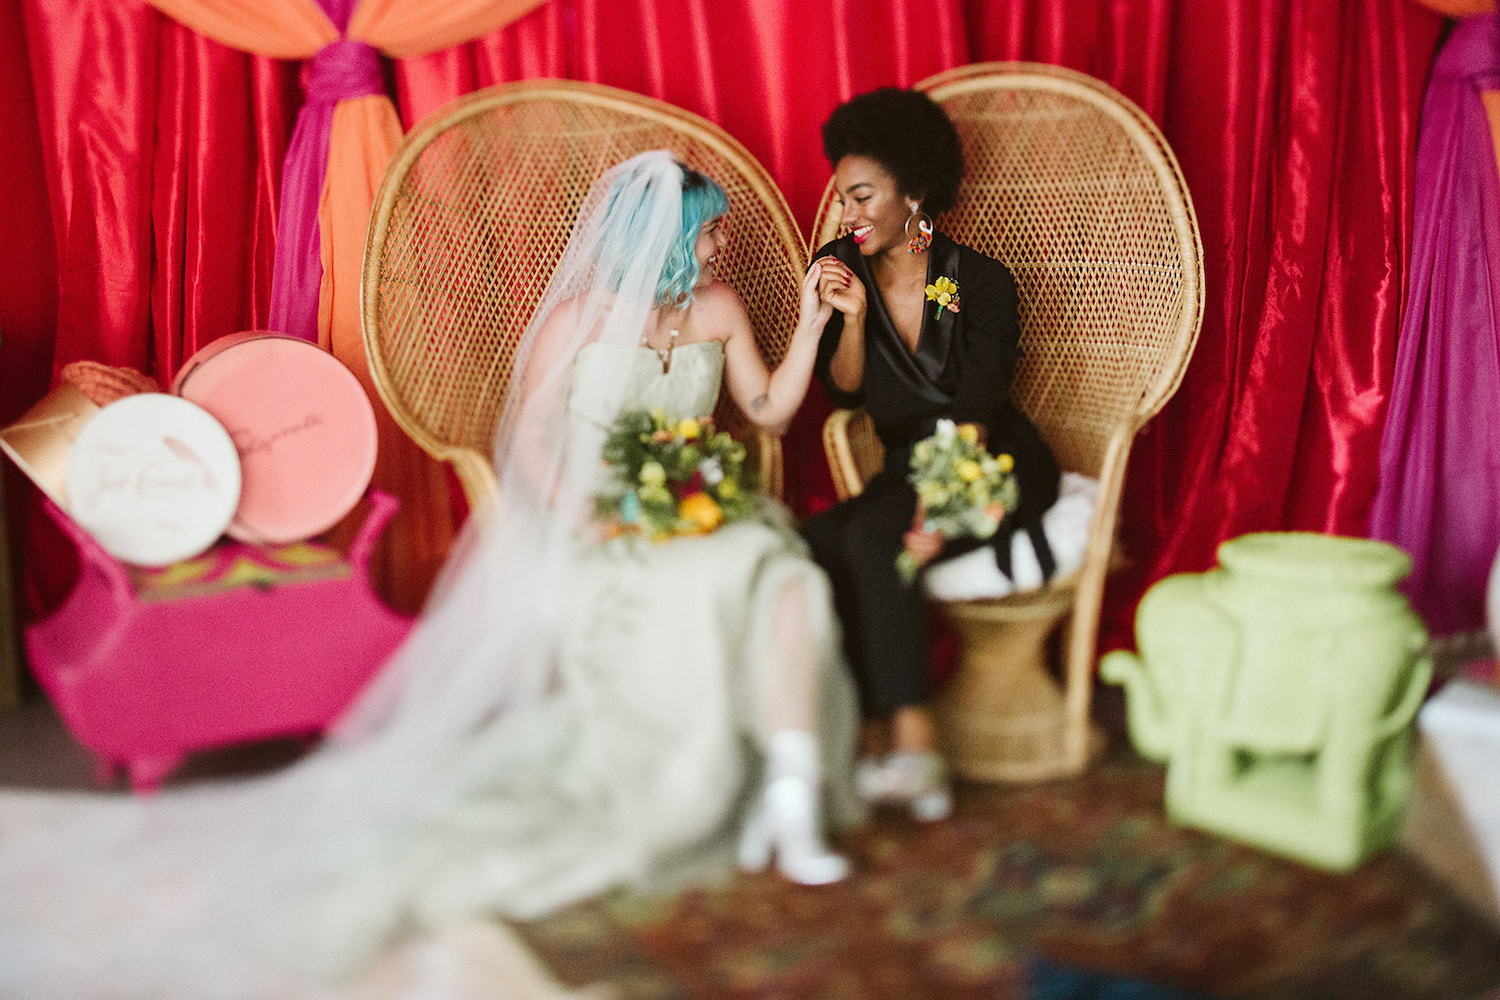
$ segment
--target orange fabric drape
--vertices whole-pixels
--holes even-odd
[[[347,31],[348,37],[366,42],[394,58],[408,58],[430,54],[486,35],[512,22],[541,4],[545,0],[363,0],[353,13]]]
[[[360,322],[362,255],[371,207],[383,177],[385,166],[402,139],[402,129],[390,99],[374,95],[341,102],[334,111],[333,133],[337,138],[329,144],[328,179],[323,188],[318,209],[324,278],[320,292],[319,318],[320,344],[340,357],[362,355],[363,349]],[[357,245],[362,253],[341,252]]]
[[[403,511],[388,529],[389,542],[372,553],[372,571],[390,601],[407,610],[416,610],[439,569],[454,536],[447,470],[406,436],[380,400],[365,354],[362,333],[361,291],[363,251],[371,208],[389,160],[403,136],[393,103],[382,94],[341,101],[335,109],[328,158],[328,172],[319,203],[320,254],[323,268],[318,315],[320,344],[352,369],[374,403],[381,442],[371,483],[402,499]],[[339,534],[349,533],[353,525],[345,525]]]
[[[280,59],[307,59],[326,45],[338,40],[339,34],[324,12],[311,0],[258,0],[254,3],[244,3],[240,0],[147,0],[158,10],[196,32],[232,48]]]
[[[369,95],[340,102],[334,112],[325,180],[319,203],[320,255],[323,267],[318,308],[319,342],[355,372],[374,402],[380,431],[380,450],[372,485],[398,496],[403,506],[373,560],[373,571],[387,599],[408,610],[416,610],[440,565],[454,534],[447,472],[400,431],[379,400],[369,370],[361,333],[360,276],[368,218],[385,168],[403,134],[394,105],[387,95]],[[338,30],[314,0],[262,0],[252,5],[233,0],[148,0],[154,7],[198,33],[233,48],[281,59],[306,59],[340,38]],[[407,57],[444,49],[494,31],[539,4],[542,0],[363,0],[352,13],[346,37],[369,44],[390,56]]]
[[[1422,5],[1446,17],[1462,17],[1495,10],[1496,6],[1495,0],[1416,0]]]

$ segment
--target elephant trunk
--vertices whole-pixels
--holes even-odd
[[[1106,682],[1124,687],[1125,691],[1129,733],[1133,746],[1143,756],[1156,762],[1166,762],[1170,754],[1170,722],[1165,713],[1151,681],[1136,655],[1125,651],[1113,651],[1101,659],[1100,674]]]

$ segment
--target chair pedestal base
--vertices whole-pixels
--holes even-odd
[[[1085,758],[1077,761],[1068,751],[1066,708],[1063,693],[1048,666],[1048,641],[1072,608],[1074,593],[1072,587],[1047,589],[1000,599],[944,603],[942,609],[959,634],[961,656],[957,673],[939,695],[935,707],[948,764],[959,777],[982,782],[1015,783],[1042,781],[1078,773],[1101,755],[1106,741],[1101,730],[1090,725]]]

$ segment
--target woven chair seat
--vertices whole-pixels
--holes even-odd
[[[1012,388],[1012,399],[1037,424],[1063,469],[1095,478],[1100,484],[1083,563],[1077,573],[1037,591],[986,601],[955,602],[944,609],[961,634],[963,654],[958,677],[941,695],[937,706],[955,770],[979,780],[1036,780],[1080,772],[1102,744],[1089,721],[1099,614],[1106,574],[1123,559],[1114,546],[1128,452],[1135,435],[1175,392],[1192,353],[1203,311],[1202,247],[1192,205],[1175,158],[1154,123],[1132,103],[1098,80],[1060,67],[1023,63],[987,63],[953,69],[916,84],[944,107],[963,140],[966,170],[956,206],[937,221],[941,232],[1007,264],[1019,284],[1022,355]],[[824,445],[839,497],[855,496],[883,462],[883,451],[867,414],[841,409],[824,423]],[[813,248],[838,236],[839,217],[830,181],[815,223]],[[1066,622],[1060,664],[1047,662],[1053,630]]]
[[[665,148],[718,182],[728,195],[732,238],[715,271],[738,291],[747,308],[758,344],[768,366],[780,363],[795,325],[807,251],[782,194],[747,150],[715,124],[663,102],[596,84],[547,80],[505,84],[472,93],[436,111],[413,129],[394,156],[376,198],[366,248],[362,294],[363,334],[377,388],[397,423],[430,454],[452,464],[473,510],[482,508],[498,489],[491,458],[493,433],[504,405],[518,344],[571,235],[579,207],[597,178],[609,168],[642,151]],[[723,394],[715,418],[753,450],[765,492],[779,497],[782,489],[780,443],[774,436],[748,434],[748,424]]]

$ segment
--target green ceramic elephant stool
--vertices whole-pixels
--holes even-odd
[[[1394,586],[1411,571],[1410,559],[1400,550],[1376,541],[1293,532],[1248,534],[1220,545],[1218,569],[1164,578],[1147,593],[1137,612],[1136,636],[1140,654],[1110,652],[1100,664],[1104,680],[1125,686],[1130,737],[1140,754],[1168,763],[1166,801],[1168,817],[1333,870],[1349,870],[1396,839],[1409,786],[1413,720],[1432,677],[1426,630]]]

